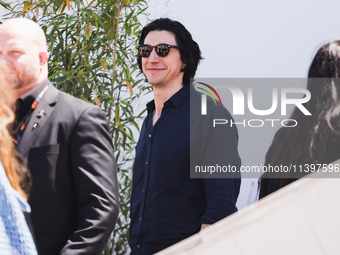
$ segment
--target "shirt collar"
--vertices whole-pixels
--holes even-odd
[[[25,107],[29,108],[37,97],[38,97],[41,91],[45,88],[48,83],[48,81],[47,79],[37,85],[33,88],[20,97],[20,98],[23,102]]]
[[[188,95],[189,97],[190,90],[190,86],[192,85],[185,85],[169,99],[164,103],[164,107],[165,106],[169,104],[176,106],[180,105],[186,98]],[[148,113],[153,112],[151,111],[155,110],[155,106],[154,99],[147,104],[147,107]]]

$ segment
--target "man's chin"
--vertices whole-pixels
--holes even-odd
[[[8,90],[11,97],[15,100],[20,97],[23,93],[23,87],[21,83],[16,81],[12,81],[14,82],[8,84],[9,86],[8,85],[9,90]]]
[[[148,78],[148,83],[152,85],[153,86],[158,87],[162,86],[163,82],[163,81],[162,79],[150,78],[149,80]]]

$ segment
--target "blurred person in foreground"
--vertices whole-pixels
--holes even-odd
[[[236,127],[217,127],[213,132],[209,132],[208,126],[213,124],[208,121],[217,116],[221,118],[232,118],[226,108],[220,105],[215,106],[212,100],[208,101],[208,115],[201,117],[200,112],[200,106],[201,94],[196,91],[191,80],[194,76],[201,57],[201,53],[198,45],[192,38],[191,34],[181,23],[165,18],[156,20],[145,26],[141,32],[138,49],[137,61],[140,69],[153,89],[154,99],[147,104],[148,115],[144,120],[136,150],[136,156],[134,164],[130,215],[131,221],[129,243],[133,254],[152,254],[172,245],[198,232],[208,226],[237,211],[236,204],[240,186],[240,174],[235,178],[190,178],[191,156],[199,160],[201,165],[209,165],[217,163],[221,165],[232,165],[239,169],[241,162],[237,148],[238,136]],[[191,107],[191,97],[197,102],[196,107]]]
[[[7,70],[0,62],[0,161],[0,245],[0,254],[6,255],[17,254],[33,255],[37,253],[31,233],[25,220],[24,213],[30,213],[30,207],[26,201],[28,197],[26,191],[21,187],[27,187],[28,185],[26,178],[25,169],[21,166],[17,160],[13,142],[8,130],[8,126],[14,119],[14,114],[11,108],[9,107],[10,103],[9,96],[4,89],[6,81],[3,74]]]
[[[307,168],[311,169],[312,164],[318,168],[318,164],[328,164],[340,158],[340,54],[340,40],[336,40],[328,43],[322,46],[317,52],[311,64],[308,74],[308,83],[307,88],[311,94],[311,99],[303,106],[313,115],[309,116],[304,115],[297,107],[290,118],[295,120],[299,123],[296,127],[288,128],[283,127],[277,132],[269,149],[266,155],[265,164],[290,166],[291,165],[302,166],[306,171],[297,177],[302,177],[310,172]],[[262,198],[298,179],[295,174],[284,173],[276,174],[277,178],[269,178],[268,174],[263,175],[260,182],[260,191],[259,198]]]
[[[8,67],[9,71],[7,76],[10,81],[7,88],[15,100],[15,121],[12,127],[17,149],[31,173],[32,179],[32,190],[28,200],[32,210],[31,216],[37,247],[39,254],[51,255],[56,254],[100,254],[114,228],[118,213],[118,199],[116,169],[112,142],[108,132],[107,121],[103,112],[98,107],[59,91],[47,80],[48,72],[48,54],[45,34],[39,25],[31,20],[22,18],[6,20],[0,27],[0,58]]]

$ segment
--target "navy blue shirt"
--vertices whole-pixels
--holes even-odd
[[[236,204],[240,186],[240,179],[190,179],[190,93],[197,93],[197,98],[201,97],[194,89],[192,85],[186,85],[165,103],[160,117],[153,126],[152,118],[155,107],[154,100],[147,104],[148,114],[143,123],[139,140],[136,149],[136,154],[133,172],[133,179],[130,214],[131,222],[129,243],[133,254],[153,254],[200,231],[201,224],[211,224],[237,211]],[[241,162],[237,150],[238,137],[236,128],[225,128],[217,135],[222,143],[220,149],[223,155],[222,159],[240,168]],[[212,137],[205,137],[203,129],[193,128],[194,144],[210,141]],[[219,107],[224,116],[231,117],[228,111],[223,107]],[[223,144],[223,140],[228,142]]]

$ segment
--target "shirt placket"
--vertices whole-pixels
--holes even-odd
[[[145,166],[145,171],[142,189],[142,203],[141,214],[140,214],[138,219],[139,225],[139,240],[137,243],[137,248],[141,253],[142,249],[142,246],[143,240],[142,236],[143,224],[144,213],[147,189],[149,181],[150,172],[150,168],[152,149],[153,136],[157,127],[161,121],[170,110],[169,108],[170,104],[167,102],[164,106],[161,116],[155,124],[156,125],[152,125],[152,113],[149,114],[147,128],[148,126],[146,152]]]

